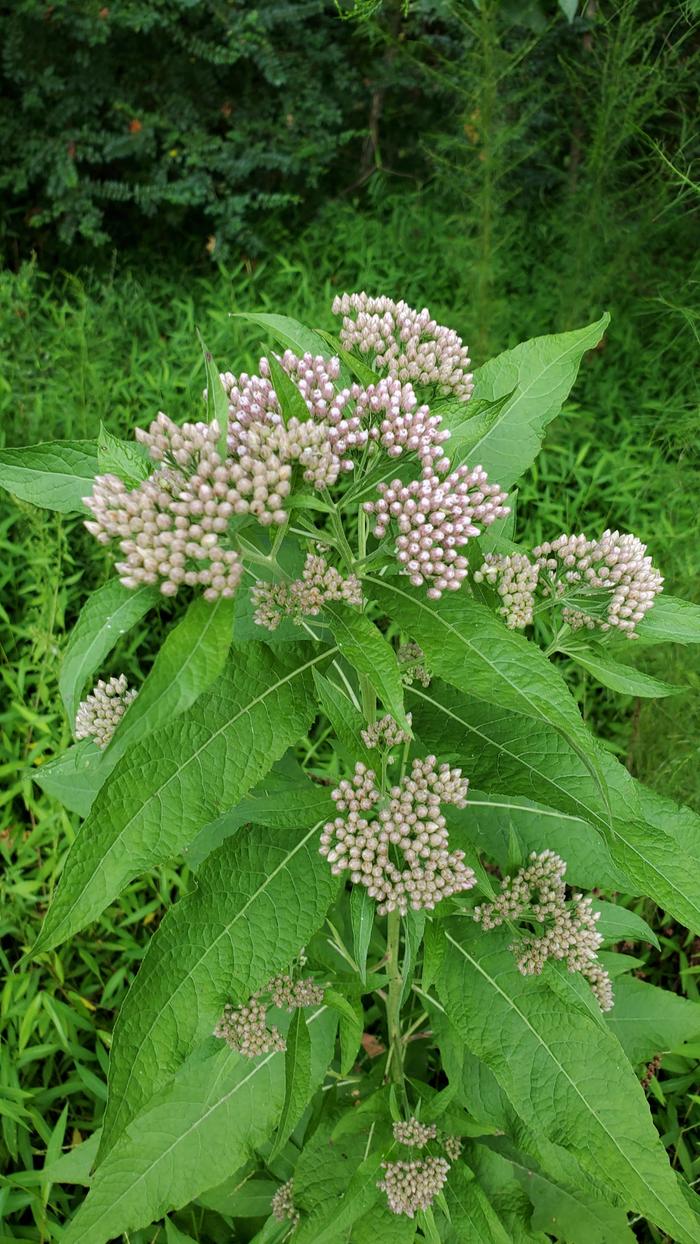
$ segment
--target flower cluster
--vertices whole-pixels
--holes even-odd
[[[489,484],[487,474],[480,465],[472,469],[462,465],[441,481],[431,467],[424,467],[420,479],[405,485],[397,479],[390,484],[379,484],[380,500],[365,502],[364,509],[375,516],[374,535],[381,539],[391,522],[399,529],[394,550],[403,572],[415,587],[429,581],[428,598],[439,599],[444,590],[457,590],[468,573],[468,559],[457,551],[471,538],[479,535],[482,528],[510,512],[505,505],[506,495],[497,484]]]
[[[412,1219],[418,1211],[429,1209],[433,1202],[444,1186],[450,1169],[449,1163],[442,1157],[429,1157],[419,1160],[391,1162],[383,1162],[384,1177],[376,1186],[386,1193],[389,1207],[394,1214],[402,1214]]]
[[[402,680],[407,685],[411,686],[415,682],[420,682],[422,686],[429,687],[431,679],[430,674],[425,664],[425,654],[418,644],[413,641],[400,646],[397,651],[397,658],[401,671]]]
[[[276,1027],[268,1027],[266,1020],[267,1007],[260,999],[258,995],[253,995],[248,1002],[238,1007],[226,1005],[222,1016],[214,1030],[214,1036],[224,1040],[230,1048],[247,1057],[254,1058],[264,1054],[284,1051],[286,1047],[285,1039]]]
[[[296,981],[285,975],[273,979],[244,1004],[237,1007],[227,1004],[221,1018],[215,1027],[213,1035],[226,1041],[229,1047],[247,1057],[253,1058],[273,1052],[283,1052],[286,1048],[285,1039],[276,1027],[267,1025],[267,1010],[270,1005],[290,1011],[319,1003],[323,1000],[324,988],[311,978]]]
[[[363,292],[338,296],[333,301],[332,312],[343,317],[340,339],[345,348],[372,355],[372,366],[401,381],[410,381],[422,385],[433,385],[466,401],[471,395],[474,388],[468,351],[455,331],[435,322],[427,308],[418,311],[410,307],[402,300],[397,302],[385,296],[371,297]]]
[[[567,600],[561,614],[573,629],[598,627],[605,632],[616,627],[630,638],[634,637],[636,624],[643,619],[663,585],[663,578],[653,565],[644,545],[633,534],[624,534],[607,529],[598,540],[589,540],[583,535],[562,535],[552,542],[546,542],[532,550],[545,584],[543,594]]]
[[[435,1124],[424,1124],[414,1117],[406,1121],[396,1121],[393,1126],[393,1134],[396,1141],[406,1146],[416,1148],[422,1148],[437,1136],[437,1129]]]
[[[267,986],[266,990],[270,995],[272,1003],[278,1008],[290,1011],[321,1003],[324,995],[324,986],[316,982],[311,978],[306,978],[294,981],[288,974],[275,977]]]
[[[276,629],[285,616],[291,617],[294,622],[299,623],[307,616],[317,616],[326,602],[343,601],[352,605],[362,605],[361,583],[354,574],[344,579],[339,571],[329,565],[323,557],[317,554],[308,554],[301,579],[288,582],[273,583],[259,580],[251,590],[251,598],[255,607],[254,619],[256,624],[272,631]]]
[[[223,463],[217,450],[219,431],[217,422],[177,425],[161,413],[147,431],[138,428],[135,437],[147,445],[151,457],[158,465],[155,471],[138,486],[130,491],[119,477],[109,474],[95,477],[92,496],[84,499],[94,517],[84,525],[102,544],[117,540],[124,559],[116,565],[122,583],[128,588],[159,584],[162,594],[174,596],[182,584],[203,587],[206,600],[233,595],[243,569],[238,554],[220,544],[233,513],[246,512],[248,505],[237,490],[229,463]]]
[[[280,1186],[272,1198],[271,1203],[271,1211],[274,1218],[280,1222],[291,1220],[295,1227],[300,1221],[300,1214],[294,1203],[293,1196],[293,1179],[289,1179],[285,1184]]]
[[[432,466],[441,473],[448,471],[450,463],[441,446],[450,438],[450,430],[442,428],[442,416],[431,414],[427,404],[419,405],[412,385],[395,379],[385,378],[358,393],[355,408],[356,414],[367,421],[369,427],[368,434],[371,439],[379,442],[391,457],[399,457],[405,451],[415,453],[423,466]],[[378,423],[372,421],[377,418],[382,420]]]
[[[539,577],[539,567],[523,554],[513,554],[505,556],[488,553],[481,567],[473,573],[473,578],[476,583],[486,582],[495,587],[503,601],[498,611],[505,619],[507,626],[512,629],[521,629],[532,623],[533,619],[535,593]]]
[[[474,918],[486,929],[493,929],[508,921],[524,920],[541,926],[540,933],[522,932],[511,947],[522,975],[540,975],[546,961],[551,958],[565,962],[569,971],[580,971],[589,982],[602,1010],[610,1010],[613,1004],[613,994],[609,976],[596,959],[603,939],[596,926],[599,913],[593,912],[591,899],[576,892],[567,902],[565,881],[566,863],[550,849],[539,854],[533,851],[527,865],[513,876],[507,876],[502,882],[500,894],[490,903],[474,908]]]
[[[361,733],[362,740],[368,749],[376,749],[389,752],[393,748],[410,742],[412,735],[401,728],[390,714],[386,714],[379,720],[368,725]],[[407,714],[407,719],[410,725],[411,715]]]
[[[352,882],[366,887],[371,897],[377,899],[380,916],[396,909],[405,915],[410,906],[413,910],[431,909],[443,898],[472,887],[476,881],[473,871],[464,864],[464,853],[459,850],[450,852],[445,818],[441,810],[441,803],[465,807],[468,784],[459,771],[443,763],[438,769],[434,755],[423,759],[414,759],[410,773],[383,798],[377,786],[375,773],[358,761],[352,781],[343,780],[331,794],[338,810],[348,814],[326,823],[321,838],[320,851],[328,860],[335,875],[348,871]]]
[[[107,681],[100,679],[85,700],[80,703],[75,720],[75,739],[93,738],[100,748],[106,748],[126,710],[138,693],[136,689],[129,689],[126,677],[123,673],[118,677],[112,677]]]
[[[442,1137],[442,1143],[444,1150],[451,1162],[457,1161],[461,1155],[462,1149],[462,1142],[459,1136],[452,1135],[447,1135]]]
[[[562,616],[572,629],[598,629],[607,632],[614,628],[634,639],[636,626],[652,606],[663,585],[663,578],[653,565],[644,545],[633,535],[606,530],[598,540],[588,540],[585,535],[562,535],[533,549],[532,560],[520,553],[503,556],[488,553],[481,568],[473,574],[476,582],[487,582],[495,587],[502,599],[500,610],[510,628],[523,628],[532,622],[536,591],[562,605]]]

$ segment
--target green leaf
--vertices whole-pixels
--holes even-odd
[[[150,1102],[97,1170],[90,1193],[74,1219],[65,1228],[62,1244],[103,1244],[124,1233],[151,1224],[170,1210],[177,1210],[227,1178],[246,1162],[252,1150],[265,1142],[274,1129],[284,1101],[284,1055],[276,1052],[251,1060],[225,1048],[212,1056],[189,1062],[178,1077]],[[332,1055],[336,1022],[325,1008],[319,1008],[309,1019],[315,1077],[319,1067],[326,1068]]]
[[[329,788],[321,786],[309,779],[298,764],[285,756],[247,796],[232,809],[203,828],[184,852],[189,867],[196,871],[213,850],[244,825],[255,824],[276,828],[296,828],[327,820],[334,815],[334,805],[331,800]]]
[[[448,820],[451,835],[465,833],[480,852],[495,860],[503,873],[512,871],[511,849],[514,837],[520,847],[520,860],[525,859],[532,851],[553,850],[567,860],[567,882],[587,890],[599,887],[605,891],[624,889],[625,875],[613,864],[608,847],[598,831],[585,820],[515,795],[487,794],[471,786],[466,810],[450,810]]]
[[[379,374],[360,358],[345,349],[337,337],[323,330],[318,330],[318,334],[330,348],[333,356],[339,358],[346,368],[360,384],[366,387],[376,384],[380,379]]]
[[[367,676],[386,709],[404,729],[410,731],[410,726],[406,719],[403,700],[403,685],[395,651],[378,629],[367,617],[351,607],[340,603],[324,605],[324,612],[341,654],[358,672]]]
[[[353,956],[358,968],[362,984],[366,984],[366,970],[368,950],[373,930],[376,906],[364,886],[359,885],[352,888],[349,901],[351,925],[353,938]]]
[[[472,449],[481,443],[485,435],[492,430],[497,423],[507,402],[514,396],[514,390],[492,401],[482,398],[473,398],[466,402],[455,399],[449,399],[438,404],[435,410],[442,417],[444,426],[450,429],[450,438],[445,447],[446,451],[455,464],[462,462],[471,455]]]
[[[288,964],[319,928],[338,891],[338,882],[319,853],[320,823],[293,829],[254,828],[227,842],[206,860],[198,875],[196,889],[171,908],[150,943],[138,974],[122,1007],[113,1035],[107,1108],[104,1121],[101,1151],[104,1155],[153,1094],[159,1091],[196,1047],[211,1033],[227,1001],[240,1005]]]
[[[294,1129],[310,1100],[313,1090],[311,1079],[311,1042],[303,1009],[299,1008],[294,1013],[286,1039],[287,1045],[285,1053],[285,1097],[273,1147],[267,1158],[271,1163],[281,1150]]]
[[[217,680],[225,665],[233,634],[234,600],[221,598],[212,604],[199,597],[191,602],[185,614],[174,628],[170,630],[139,693],[120,723],[107,749],[107,755],[118,759],[136,741],[172,720],[192,705],[201,694]]]
[[[329,358],[329,350],[326,343],[320,335],[291,317],[261,312],[234,312],[235,318],[240,318],[256,324],[263,328],[270,337],[286,349],[291,349],[298,357],[308,352],[314,356],[321,355]]]
[[[285,423],[288,423],[290,418],[295,418],[301,422],[307,421],[310,416],[308,407],[299,389],[291,377],[284,369],[276,357],[272,353],[268,359],[271,380],[276,393]]]
[[[460,593],[449,593],[437,602],[428,600],[425,594],[395,582],[372,579],[377,599],[388,615],[402,626],[423,649],[432,673],[443,678],[465,694],[551,725],[572,747],[605,792],[598,753],[599,746],[581,719],[579,710],[560,676],[538,648],[523,637],[509,632],[486,607]]]
[[[375,1206],[355,1222],[352,1229],[352,1244],[411,1244],[415,1240],[417,1229],[416,1220],[392,1213],[387,1207],[380,1204]]]
[[[566,17],[569,23],[573,22],[573,21],[578,9],[578,0],[558,0],[559,7]]]
[[[529,1224],[532,1210],[531,1203],[521,1183],[510,1162],[498,1152],[483,1144],[473,1144],[468,1147],[467,1156],[470,1167],[474,1170],[480,1186],[486,1194],[491,1204],[506,1227],[513,1244],[550,1244],[549,1237],[530,1228]]]
[[[637,1064],[651,1059],[654,1055],[672,1051],[680,1051],[685,1042],[694,1042],[700,1039],[700,1004],[646,983],[631,975],[617,977],[615,984],[615,1007],[606,1017],[606,1023],[615,1034],[631,1062]]]
[[[262,1217],[269,1213],[272,1198],[281,1186],[276,1182],[270,1179],[256,1177],[254,1170],[240,1176],[234,1176],[212,1189],[208,1190],[198,1198],[199,1204],[224,1216],[238,1218]]]
[[[30,777],[40,788],[70,811],[78,813],[82,817],[86,817],[112,766],[105,762],[105,755],[91,739],[85,739],[73,745],[56,758],[30,770]]]
[[[600,320],[579,330],[535,338],[506,351],[476,370],[473,400],[484,399],[493,403],[506,394],[511,394],[497,419],[469,448],[470,461],[482,464],[492,479],[505,487],[512,485],[533,463],[540,449],[547,425],[558,415],[575,381],[583,354],[600,342],[610,320],[607,312]]]
[[[531,1228],[549,1233],[572,1244],[634,1244],[635,1238],[627,1222],[627,1216],[623,1209],[614,1207],[595,1195],[594,1186],[574,1187],[555,1182],[507,1142],[496,1142],[533,1205],[534,1211],[531,1220]]]
[[[100,474],[113,474],[119,477],[130,487],[135,487],[148,477],[153,466],[145,447],[137,441],[125,441],[113,436],[101,421],[97,443],[98,470]]]
[[[196,1244],[196,1241],[191,1236],[184,1233],[170,1220],[166,1218],[165,1223],[165,1244]]]
[[[536,723],[451,690],[435,679],[427,691],[414,686],[408,691],[414,730],[424,745],[439,755],[457,760],[475,785],[489,788],[495,796],[501,789],[546,803],[549,807],[586,820],[605,834],[613,861],[626,877],[626,893],[647,895],[689,927],[700,930],[700,871],[697,844],[700,839],[700,819],[696,814],[644,789],[612,755],[601,750],[598,757],[605,776],[608,800],[604,805],[597,785],[565,739],[544,723]]]
[[[459,1162],[451,1169],[445,1193],[446,1200],[452,1220],[445,1236],[446,1244],[490,1244],[511,1244],[511,1239],[484,1192],[475,1180],[473,1173],[464,1162]]]
[[[86,682],[100,667],[104,659],[121,638],[160,600],[160,594],[156,588],[147,586],[134,590],[125,587],[115,578],[103,585],[88,598],[71,633],[63,658],[59,680],[59,688],[68,718],[73,725]]]
[[[206,377],[206,390],[207,418],[208,422],[217,421],[219,429],[219,437],[217,445],[218,452],[221,458],[225,459],[228,454],[228,409],[229,405],[228,396],[223,386],[218,369],[211,353],[206,346],[198,329],[197,334],[203,354]]]
[[[470,1050],[486,1062],[525,1125],[572,1153],[583,1169],[608,1193],[670,1232],[680,1244],[694,1244],[694,1219],[678,1188],[640,1086],[618,1044],[596,1019],[583,1010],[560,1001],[542,978],[521,976],[507,947],[511,936],[506,930],[485,934],[471,922],[460,922],[446,936],[450,946],[438,978],[438,994],[450,1018]]]
[[[659,949],[659,943],[656,935],[644,919],[635,913],[620,905],[595,899],[595,908],[600,914],[597,926],[598,931],[603,937],[606,942],[615,942],[623,940],[637,940],[648,942]]]
[[[92,493],[92,482],[98,470],[97,449],[95,441],[56,441],[18,448],[8,448],[0,451],[0,486],[6,489],[14,496],[38,507],[65,513],[87,513],[82,499]]]
[[[671,642],[682,643],[700,643],[700,606],[684,600],[661,594],[655,601],[653,606],[637,627],[637,642],[649,645]]]
[[[358,759],[370,767],[377,761],[361,739],[361,733],[366,724],[363,715],[350,701],[345,691],[329,678],[314,670],[314,678],[320,707],[332,725],[339,747],[351,768]]]
[[[233,649],[223,675],[188,711],[127,752],[101,791],[69,852],[60,882],[34,949],[35,954],[50,949],[96,918],[134,876],[180,854],[203,826],[241,799],[299,737],[305,733],[317,712],[311,670],[333,652],[313,656],[293,651],[283,660],[262,645],[251,645]]]
[[[340,1023],[341,1063],[340,1070],[342,1075],[346,1075],[351,1069],[359,1051],[364,1025],[364,1015],[361,1003],[359,988],[351,988],[347,991],[351,995],[350,999],[335,989],[327,989],[324,995],[324,1002],[338,1012]]]
[[[318,1211],[302,1221],[297,1230],[295,1244],[336,1244],[360,1216],[364,1214],[379,1197],[377,1183],[381,1175],[382,1149],[375,1147],[373,1152],[361,1161],[336,1199],[326,1201]],[[336,1161],[341,1160],[341,1152],[336,1152]],[[295,1176],[295,1197],[297,1197],[297,1184]],[[367,1136],[362,1139],[367,1143]]]
[[[645,673],[616,660],[599,645],[586,645],[567,642],[560,649],[604,686],[622,694],[647,698],[660,698],[683,692],[686,688],[663,682]]]

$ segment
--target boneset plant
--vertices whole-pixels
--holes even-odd
[[[559,535],[533,549],[516,529],[514,484],[535,459],[546,429],[570,392],[583,354],[601,340],[608,318],[578,331],[528,341],[472,372],[458,335],[401,302],[352,294],[337,298],[338,337],[272,314],[250,316],[272,342],[255,375],[219,373],[207,351],[205,404],[181,427],[162,413],[127,444],[102,431],[98,441],[7,450],[0,459],[3,483],[19,497],[85,517],[89,533],[114,552],[115,576],[88,598],[63,658],[61,690],[78,742],[34,777],[83,818],[32,954],[45,955],[95,920],[137,874],[179,858],[192,872],[190,891],[163,915],[114,1027],[104,1127],[84,1149],[85,1202],[62,1234],[65,1244],[100,1244],[195,1205],[203,1238],[311,1241],[631,1241],[630,1212],[686,1244],[699,1238],[694,1194],[678,1182],[653,1123],[641,1082],[647,1064],[700,1032],[696,1007],[629,974],[639,961],[610,948],[657,937],[640,916],[600,894],[640,896],[700,932],[697,817],[644,789],[587,729],[563,675],[572,660],[608,687],[637,696],[673,693],[626,659],[646,644],[700,640],[700,609],[662,594],[662,577],[636,535],[614,531]],[[115,675],[86,693],[120,637],[166,597],[173,625],[140,688]]]

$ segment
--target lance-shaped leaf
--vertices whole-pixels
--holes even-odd
[[[690,927],[700,929],[700,866],[698,862],[700,819],[694,812],[644,789],[612,755],[602,752],[598,756],[605,776],[607,801],[604,805],[597,784],[567,741],[544,723],[536,723],[465,695],[434,680],[428,691],[414,686],[408,692],[414,730],[425,746],[446,758],[457,758],[474,784],[496,793],[504,789],[585,820],[605,834],[614,863],[626,877],[627,892],[647,895]]]
[[[188,1203],[244,1165],[252,1149],[264,1143],[275,1127],[284,1099],[284,1054],[275,1052],[252,1060],[225,1048],[210,1057],[192,1061],[145,1109],[97,1170],[88,1198],[64,1232],[65,1244],[104,1244],[116,1236],[145,1226]],[[332,1057],[335,1038],[335,1019],[324,1007],[309,1016],[314,1082],[320,1084]]]
[[[196,871],[209,854],[246,824],[254,824],[276,828],[298,828],[327,820],[335,814],[335,806],[330,797],[330,789],[310,780],[296,762],[285,755],[254,789],[233,808],[202,829],[185,851],[185,858],[190,868]]]
[[[663,682],[614,658],[599,644],[588,644],[584,642],[568,641],[560,649],[601,684],[618,693],[645,698],[662,698],[683,692],[686,688]]]
[[[272,1149],[267,1157],[270,1164],[283,1148],[308,1104],[312,1094],[311,1072],[311,1042],[304,1011],[300,1008],[293,1015],[286,1038],[285,1065],[285,1097]]]
[[[700,1004],[642,981],[630,975],[623,975],[615,980],[615,1007],[606,1017],[606,1023],[615,1034],[631,1062],[635,1064],[642,1063],[657,1055],[672,1051],[681,1051],[684,1043],[700,1041]]]
[[[32,771],[32,776],[39,786],[69,809],[86,818],[98,793],[131,743],[143,739],[160,725],[172,720],[192,704],[218,677],[225,663],[231,640],[233,617],[233,601],[221,600],[212,605],[199,598],[193,602],[184,617],[169,633],[148,675],[106,750],[99,750],[92,740],[83,740],[40,768]]]
[[[329,358],[333,352],[321,336],[313,330],[291,317],[263,312],[238,312],[235,316],[254,323],[265,330],[266,334],[285,349],[290,349],[299,357],[308,352],[315,356],[320,355]],[[347,372],[341,375],[341,384],[350,383]]]
[[[611,1195],[668,1231],[679,1244],[692,1244],[696,1237],[694,1217],[681,1193],[654,1125],[640,1084],[613,1036],[585,1010],[561,1002],[542,978],[521,976],[507,947],[512,935],[502,930],[486,934],[471,922],[458,922],[446,933],[449,949],[438,974],[438,997],[467,1046],[490,1067],[514,1109],[531,1129],[573,1154],[584,1170]]]
[[[63,657],[59,682],[59,688],[68,718],[72,727],[86,681],[100,668],[104,659],[117,643],[160,599],[157,588],[146,586],[136,590],[128,589],[115,579],[106,583],[88,598],[73,629]]]
[[[504,873],[513,868],[512,849],[514,836],[520,848],[519,866],[531,852],[551,848],[567,860],[567,879],[569,883],[587,889],[600,888],[605,891],[625,889],[625,876],[613,863],[608,846],[598,831],[586,821],[517,795],[488,794],[471,785],[467,810],[449,811],[450,832],[465,833],[479,850],[495,860]]]
[[[98,470],[97,447],[94,441],[56,441],[18,448],[8,448],[0,451],[0,485],[18,498],[40,507],[64,513],[78,512],[88,515],[82,499],[92,493],[92,482]]]
[[[663,594],[656,599],[652,608],[637,626],[637,641],[649,645],[672,642],[685,644],[700,643],[700,605]]]
[[[135,440],[125,441],[113,436],[101,422],[97,442],[98,469],[100,474],[114,474],[120,477],[129,488],[137,487],[150,473],[154,466],[146,446]]]
[[[429,600],[425,593],[403,585],[399,580],[388,582],[372,579],[376,597],[389,616],[398,621],[420,645],[426,655],[430,670],[466,694],[553,726],[579,755],[604,792],[598,745],[581,719],[579,710],[559,674],[536,646],[520,636],[508,631],[486,607],[460,594],[451,593],[437,602]]]
[[[181,899],[167,914],[150,943],[141,967],[122,1007],[114,1032],[110,1065],[109,1094],[100,1153],[105,1154],[144,1105],[169,1080],[194,1049],[211,1033],[227,1001],[241,1004],[287,965],[320,926],[339,886],[318,849],[321,825],[312,823],[295,829],[252,828],[223,844],[201,867],[195,891]]]
[[[511,1244],[511,1238],[485,1194],[476,1181],[473,1173],[463,1161],[454,1166],[450,1173],[445,1193],[446,1202],[451,1216],[451,1226],[447,1228],[445,1239],[448,1244],[472,1244],[475,1240],[482,1244]]]
[[[610,318],[606,313],[599,321],[578,330],[531,339],[493,358],[476,371],[473,400],[483,399],[491,403],[510,393],[495,420],[489,421],[480,436],[469,444],[469,462],[483,464],[491,479],[508,488],[532,465],[540,449],[547,426],[559,413],[575,381],[583,355],[600,342]],[[448,415],[445,426],[451,426]]]
[[[346,605],[336,603],[325,605],[324,612],[341,654],[360,673],[366,675],[387,710],[404,729],[411,730],[404,711],[402,679],[395,652],[379,630],[365,615]]]
[[[172,720],[192,705],[201,694],[216,681],[224,668],[233,637],[234,601],[223,598],[211,603],[198,596],[189,606],[184,616],[168,634],[147,677],[138,691],[138,695],[121,721],[107,749],[106,755],[118,760],[133,743]]]
[[[315,656],[292,651],[284,660],[261,644],[234,648],[222,676],[187,712],[127,752],[99,794],[68,855],[61,880],[35,947],[35,953],[50,949],[97,917],[135,875],[179,855],[204,825],[242,798],[296,740],[306,731],[317,712],[311,670],[330,656],[328,651]]]

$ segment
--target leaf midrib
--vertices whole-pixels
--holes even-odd
[[[150,1166],[129,1183],[129,1187],[102,1213],[101,1218],[113,1212],[114,1208],[130,1194],[136,1186],[144,1180],[158,1164],[165,1160],[178,1145],[185,1142],[188,1137],[207,1121],[210,1115],[232,1098],[242,1088],[264,1067],[273,1059],[283,1057],[279,1051],[273,1051],[261,1059],[242,1080],[237,1081],[231,1090],[218,1099],[188,1128],[183,1132],[161,1153],[153,1161]],[[322,1005],[308,1020],[309,1026],[328,1009]],[[82,1235],[74,1240],[73,1244],[80,1244],[80,1239],[86,1237]],[[219,1078],[226,1071],[223,1063],[219,1073]],[[214,1079],[213,1086],[218,1082]],[[92,1231],[96,1223],[91,1228]]]
[[[505,1001],[530,1031],[535,1039],[547,1052],[556,1068],[574,1090],[576,1094],[618,1151],[623,1161],[643,1183],[656,1203],[662,1207],[686,1233],[687,1228],[677,1217],[674,1211],[669,1208],[621,1148],[616,1138],[610,1131],[580,1090],[576,1082],[559,1060],[544,1038],[530,1022],[528,1018],[497,982],[455,939],[450,932],[446,932],[446,938],[473,966]]]
[[[222,939],[227,936],[238,921],[244,917],[251,904],[264,894],[269,884],[287,867],[297,852],[301,850],[324,822],[320,820],[293,849],[287,853],[273,872],[266,876],[262,884],[256,889],[243,906],[221,930],[184,977],[180,981],[166,1003],[154,1016],[149,1028],[144,1032],[141,1042],[132,1053],[128,1077],[121,1091],[120,1104],[125,1101],[126,1097],[140,1053],[164,1012],[172,1005],[179,992],[191,979]],[[109,1152],[118,1139],[117,1136],[109,1145],[105,1152]],[[114,1131],[119,1115],[117,1113],[111,1130]]]
[[[199,748],[158,787],[127,821],[96,864],[73,903],[69,906],[56,928],[54,935],[68,920],[86,889],[148,803],[160,799],[162,793],[172,781],[176,779],[215,739],[258,704],[262,702],[270,695],[317,663],[332,655],[339,650],[335,647],[326,650],[279,680],[249,702],[223,724],[203,742]],[[43,940],[41,933],[33,949],[33,955],[56,943],[50,939]]]
[[[538,778],[543,779],[569,798],[576,798],[577,802],[581,802],[579,796],[574,796],[563,788],[551,775],[540,771],[522,757],[512,752],[501,743],[496,743],[489,736],[448,708],[414,686],[408,689],[411,694],[419,696],[441,712],[457,721],[469,731],[481,738],[491,747],[495,747]],[[597,813],[584,803],[580,804],[590,815],[584,818],[574,818],[588,823],[592,821],[619,840],[649,868],[666,882],[671,890],[697,911],[700,920],[700,910],[692,899],[680,890],[674,881],[667,876],[658,865],[649,860],[635,844],[631,843],[617,827],[619,817],[615,816],[615,826],[611,826]]]

